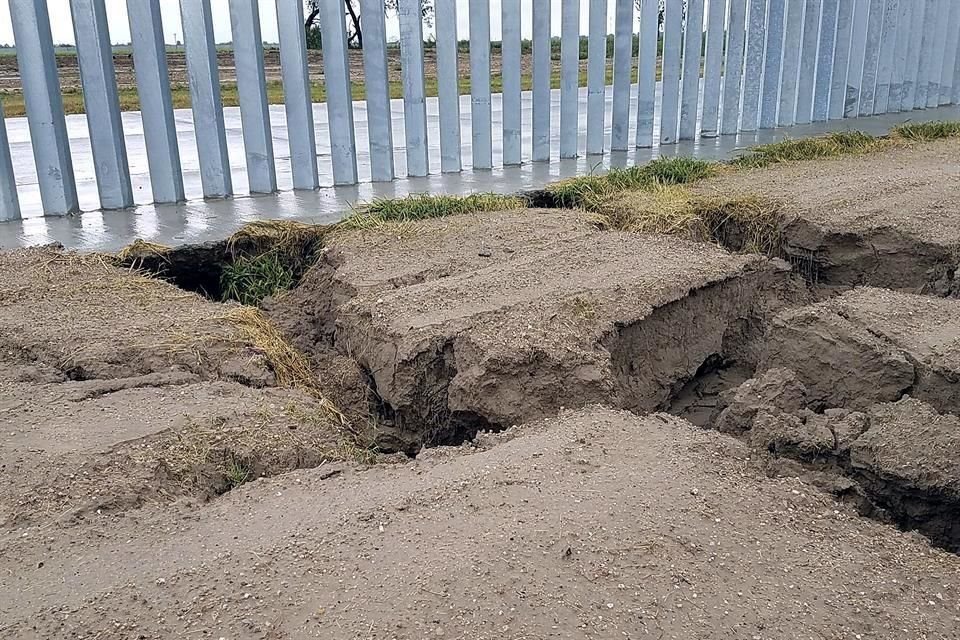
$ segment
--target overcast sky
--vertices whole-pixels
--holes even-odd
[[[69,0],[48,0],[54,42],[61,44],[72,44],[74,40],[69,14]],[[124,44],[130,41],[125,0],[105,0],[108,14],[112,41],[116,44]],[[179,0],[160,0],[167,42],[172,44],[181,39],[182,29],[180,25]],[[211,0],[217,42],[224,43],[230,41],[229,0]],[[270,42],[277,41],[275,0],[259,0],[263,39]],[[8,0],[0,0],[0,44],[13,44],[13,35],[10,18]],[[468,0],[457,0],[459,37],[465,40],[468,36]],[[491,36],[495,41],[500,39],[500,20],[501,0],[490,0],[491,10]],[[524,36],[529,38],[531,29],[530,21],[532,0],[521,0]],[[559,36],[560,24],[560,0],[553,0],[552,20],[554,33]],[[586,34],[589,0],[581,0],[581,29]],[[396,16],[388,16],[388,37],[395,40],[398,35]],[[610,0],[608,22],[611,32],[613,26],[614,2]],[[427,37],[431,35],[428,28]]]

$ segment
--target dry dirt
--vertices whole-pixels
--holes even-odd
[[[266,304],[263,314],[212,301],[95,257],[46,248],[0,254],[0,638],[212,639],[635,638],[782,640],[954,639],[959,628],[960,475],[960,300],[869,287],[836,291],[865,280],[899,289],[950,295],[956,243],[956,149],[938,143],[830,164],[845,183],[832,191],[816,163],[748,173],[788,204],[793,229],[819,229],[818,243],[802,279],[784,262],[669,237],[605,232],[570,211],[510,211],[328,234],[320,260],[296,289]],[[914,196],[902,200],[885,176],[897,176]],[[823,210],[806,191],[818,188],[829,197]],[[286,346],[269,319],[311,360]]]
[[[368,372],[381,404],[380,445],[414,453],[423,445],[456,444],[480,429],[504,427],[555,414],[559,409],[601,403],[643,412],[667,406],[675,388],[692,378],[711,358],[757,364],[748,342],[761,333],[765,320],[788,301],[803,295],[785,263],[665,236],[603,232],[571,212],[524,210],[514,212],[468,215],[408,224],[399,233],[395,227],[337,234],[326,239],[326,252],[297,289],[271,309],[271,315],[306,350],[331,345],[355,359]]]
[[[925,540],[859,517],[810,486],[791,478],[769,479],[752,463],[748,449],[721,434],[699,430],[667,415],[641,417],[604,409],[589,409],[485,439],[480,449],[436,450],[429,458],[398,466],[333,472],[322,468],[256,482],[187,517],[172,520],[164,511],[142,510],[135,523],[96,519],[68,545],[54,530],[33,528],[4,536],[0,558],[0,636],[21,638],[81,637],[90,638],[616,638],[954,638],[960,621],[960,559],[930,548]]]
[[[787,163],[770,168],[727,173],[694,186],[693,192],[700,195],[754,194],[780,203],[787,221],[783,230],[786,256],[810,278],[823,285],[867,285],[952,296],[958,292],[953,278],[960,252],[960,200],[955,196],[960,188],[960,145],[955,138],[920,144],[909,144],[883,152],[805,162]]]
[[[8,527],[38,522],[70,525],[93,513],[121,513],[147,502],[169,502],[185,497],[204,499],[260,476],[320,464],[325,460],[356,457],[348,427],[314,392],[279,387],[272,355],[247,333],[248,325],[236,315],[239,307],[217,304],[163,282],[114,266],[106,256],[82,256],[49,248],[0,253],[0,353],[0,473],[5,478],[0,496],[0,524]],[[317,382],[317,389],[337,387],[337,379]]]

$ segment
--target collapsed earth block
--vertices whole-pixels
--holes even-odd
[[[663,236],[600,231],[577,213],[530,210],[460,216],[330,234],[321,260],[294,291],[275,304],[270,313],[302,349],[332,344],[340,351],[356,359],[367,372],[380,404],[379,442],[383,448],[413,452],[422,446],[460,442],[482,429],[499,428],[557,413],[562,408],[602,403],[643,412],[665,407],[676,390],[712,360],[757,362],[751,339],[760,335],[766,318],[781,306],[781,298],[798,295],[786,264],[755,255],[734,255],[714,246]]]
[[[880,402],[895,401],[907,393],[944,411],[960,411],[960,301],[908,294],[873,288],[860,288],[818,304],[782,312],[772,321],[764,341],[761,369],[786,368],[793,370],[806,387],[810,402],[824,406],[863,409]]]

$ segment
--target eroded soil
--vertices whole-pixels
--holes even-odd
[[[0,255],[0,529],[0,637],[31,638],[678,638],[955,638],[960,619],[960,507],[960,301],[952,298],[956,203],[956,148],[939,143],[835,162],[787,166],[744,174],[785,202],[788,262],[670,237],[602,231],[575,212],[528,210],[464,216],[326,234],[318,261],[295,289],[255,310],[212,301],[94,256],[78,256],[49,247]]]
[[[960,188],[960,145],[955,138],[919,144],[909,144],[882,152],[805,162],[787,163],[770,168],[726,173],[694,186],[693,193],[705,196],[756,195],[780,204],[784,218],[783,236],[785,257],[803,274],[819,285],[855,286],[866,285],[941,295],[956,295],[957,289],[954,278],[960,252],[960,200],[955,196]]]

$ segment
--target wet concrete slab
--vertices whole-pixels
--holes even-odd
[[[829,131],[855,129],[881,135],[902,121],[960,120],[960,107],[954,106],[915,112],[844,120],[683,142],[673,145],[562,160],[557,157],[559,149],[559,90],[553,91],[553,162],[529,163],[531,144],[529,127],[525,127],[523,143],[525,162],[521,167],[503,167],[500,133],[502,122],[501,95],[493,95],[494,170],[471,169],[470,97],[461,96],[461,130],[464,172],[441,175],[439,165],[438,105],[435,97],[427,101],[431,175],[420,178],[405,177],[406,171],[402,100],[392,100],[393,128],[397,180],[385,183],[370,183],[369,141],[366,136],[366,108],[363,102],[354,102],[360,184],[347,187],[333,187],[326,104],[314,105],[318,163],[322,188],[316,191],[293,191],[283,105],[270,107],[280,192],[272,195],[248,195],[239,108],[224,109],[236,196],[225,200],[202,200],[198,159],[190,110],[176,110],[187,202],[174,205],[151,205],[150,182],[139,111],[123,115],[131,174],[137,207],[131,210],[100,212],[88,133],[84,115],[68,116],[68,126],[83,215],[68,217],[43,217],[26,118],[10,118],[7,123],[24,220],[0,224],[0,249],[57,242],[79,250],[116,250],[137,238],[172,245],[224,238],[249,220],[280,218],[327,224],[343,217],[359,202],[423,192],[457,194],[485,191],[508,193],[540,187],[557,179],[646,162],[662,155],[682,155],[713,159],[726,159],[746,147],[791,137],[816,135]],[[524,124],[531,122],[531,94],[523,93]],[[586,88],[580,90],[581,120],[586,118]],[[608,114],[613,90],[607,87]],[[610,123],[608,115],[606,136],[609,149]],[[585,134],[581,134],[580,149],[585,148]],[[631,114],[637,111],[634,97]],[[635,123],[631,121],[631,141]]]

